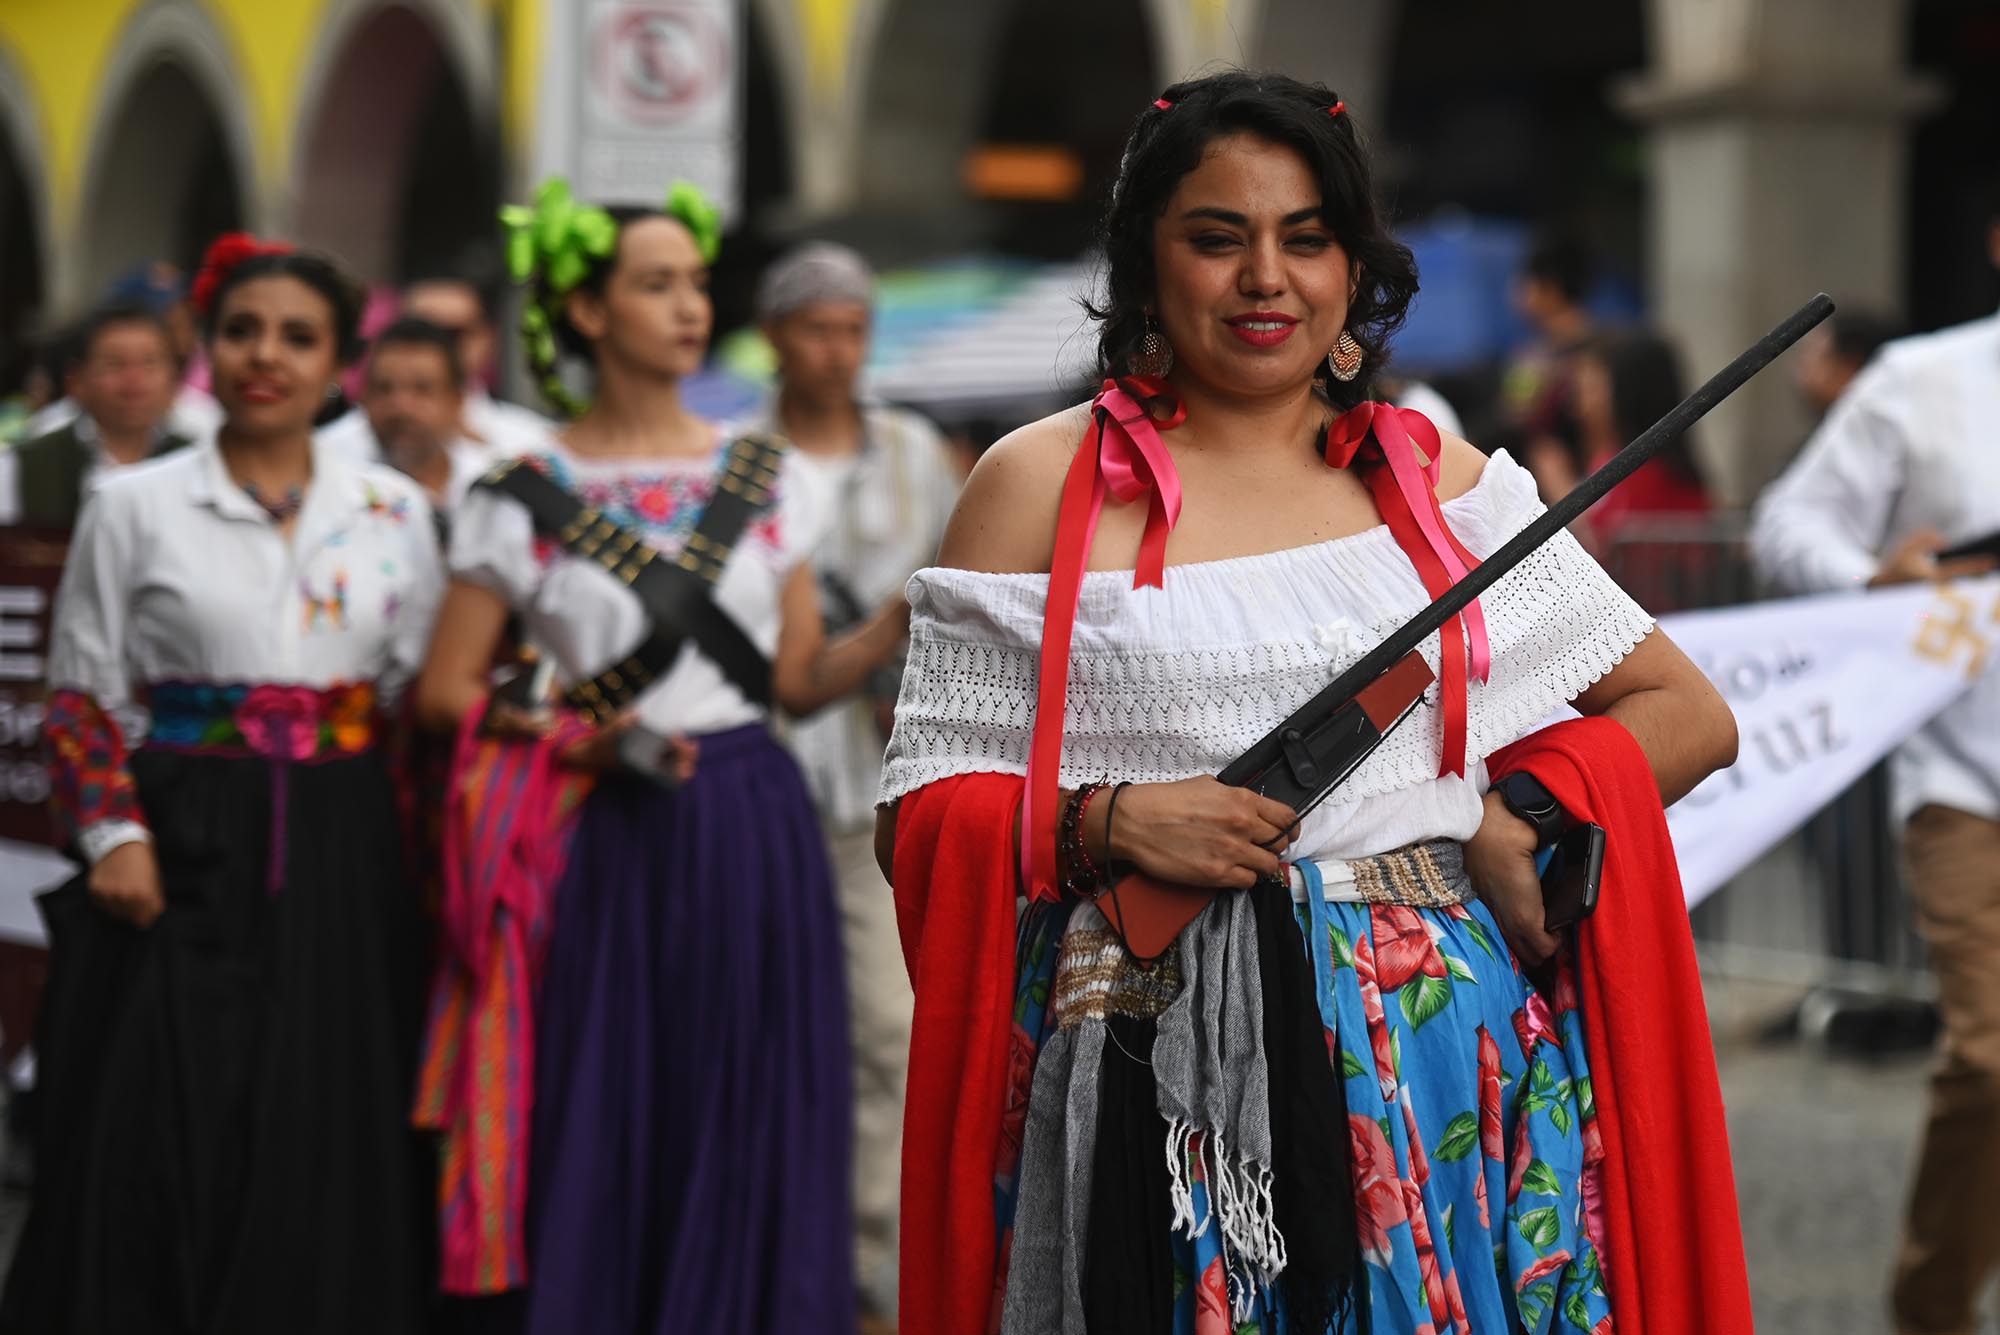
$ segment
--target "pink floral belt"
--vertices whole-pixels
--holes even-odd
[[[382,735],[377,694],[372,682],[342,684],[321,688],[293,685],[165,681],[151,684],[145,695],[152,720],[146,743],[147,748],[194,754],[265,759],[272,765],[272,828],[270,838],[269,890],[275,895],[282,883],[286,864],[289,770],[294,763],[318,763],[360,754],[374,747]]]

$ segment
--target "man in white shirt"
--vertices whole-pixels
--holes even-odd
[[[1918,923],[1937,975],[1946,1036],[1895,1280],[1894,1307],[1899,1335],[1972,1335],[1980,1297],[2000,1267],[2000,953],[2000,673],[1988,672],[1893,758],[1894,811],[1905,830],[1905,850]],[[1939,559],[1946,547],[2000,531],[2000,315],[1885,345],[1836,403],[1789,470],[1766,492],[1754,514],[1751,541],[1757,568],[1773,584],[1795,593],[1861,588],[1982,573],[1994,566],[1990,558]],[[2000,265],[2000,215],[1990,234],[1995,262]]]
[[[836,498],[838,520],[814,559],[831,633],[896,600],[913,571],[933,563],[961,478],[936,427],[917,414],[863,398],[858,387],[868,350],[874,298],[873,274],[859,255],[844,247],[816,242],[780,257],[759,283],[756,313],[778,357],[778,388],[746,429],[773,429],[794,443],[793,465]],[[897,670],[860,698],[838,704],[792,727],[789,735],[827,829],[839,882],[855,1065],[855,1183],[857,1270],[863,1298],[878,1319],[893,1316],[902,1113],[913,1000],[901,954],[892,898],[873,857],[874,806],[885,740],[881,719],[893,709]]]
[[[63,423],[0,454],[0,524],[20,524],[49,529],[71,529],[94,483],[108,473],[189,443],[168,425],[180,367],[168,328],[159,316],[139,305],[106,306],[88,318],[79,336],[75,360],[66,374],[67,399],[76,409]]]
[[[498,455],[486,446],[468,440],[460,433],[465,383],[456,340],[450,332],[421,320],[405,317],[385,328],[374,340],[365,374],[361,408],[381,459],[422,485],[442,523],[475,481],[497,461]]]
[[[100,303],[103,309],[141,308],[159,320],[166,331],[176,363],[174,392],[163,426],[168,433],[186,442],[211,440],[222,421],[222,411],[210,392],[189,380],[190,374],[203,353],[183,274],[176,266],[162,261],[140,265],[122,274],[105,290]],[[34,414],[23,426],[20,438],[24,440],[54,432],[76,421],[83,409],[74,395],[67,392]]]
[[[494,326],[477,288],[468,281],[438,277],[413,283],[405,290],[400,315],[420,319],[453,335],[465,380],[460,433],[470,442],[487,447],[498,458],[513,458],[543,447],[554,428],[543,415],[493,397],[487,390],[495,372],[498,344]],[[356,409],[321,429],[315,438],[358,460],[380,461],[364,413]]]

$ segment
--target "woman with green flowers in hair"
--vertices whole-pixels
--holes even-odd
[[[444,1286],[456,1294],[505,1293],[503,1323],[526,1332],[847,1331],[855,1320],[849,1233],[847,1036],[831,872],[800,772],[766,727],[773,707],[804,715],[855,689],[900,642],[907,614],[884,614],[834,642],[825,638],[807,558],[832,515],[778,454],[752,460],[682,403],[680,384],[702,364],[712,324],[707,278],[718,245],[715,213],[693,189],[677,186],[664,210],[614,213],[577,203],[559,180],[507,217],[514,272],[530,285],[527,352],[570,424],[518,467],[473,489],[453,529],[449,589],[416,697],[420,718],[461,735],[461,758],[497,743],[546,763],[519,768],[518,806],[469,817],[455,781],[446,919],[454,943],[486,929],[460,910],[497,901],[519,925],[519,950],[538,1009],[497,1063],[511,1072],[530,1054],[533,1073],[512,1091],[482,1081],[495,1063],[469,1059],[445,1156],[442,1220]],[[488,700],[487,669],[510,614],[553,664],[556,690],[543,698]],[[503,976],[474,963],[462,995],[442,987],[429,1042],[433,1059],[466,1053],[504,1003],[483,1011],[474,978]],[[675,566],[682,613],[647,597],[637,564]],[[479,1136],[498,1125],[526,1146],[524,1186],[489,1191],[521,1165]],[[566,356],[592,372],[588,404],[558,377]],[[507,830],[509,854],[483,861],[473,843],[492,828]],[[749,667],[714,631],[717,613],[755,650]],[[749,504],[732,534],[710,510]],[[476,1015],[460,1038],[459,1001]]]

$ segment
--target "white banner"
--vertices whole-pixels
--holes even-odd
[[[1707,674],[1735,712],[1740,738],[1738,762],[1711,777],[1667,812],[1688,904],[1693,907],[1789,834],[1949,704],[1996,658],[2000,579],[1814,597],[1663,616],[1659,624]]]

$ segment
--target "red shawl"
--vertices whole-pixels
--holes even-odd
[[[993,1187],[1007,1082],[1014,990],[1016,867],[1013,830],[1025,783],[1019,776],[977,773],[943,779],[905,796],[898,806],[893,882],[900,934],[916,998],[906,1096],[902,1179],[899,1325],[905,1330],[933,1335],[982,1335],[988,1328],[997,1270]]]
[[[1491,758],[1492,772],[1531,771],[1573,815],[1603,825],[1610,834],[1600,906],[1581,931],[1580,976],[1599,1129],[1603,1139],[1607,1237],[1599,1239],[1620,1335],[1672,1335],[1753,1329],[1722,1102],[1675,860],[1651,770],[1625,728],[1602,718],[1564,723],[1529,737]],[[904,1328],[946,1335],[982,1335],[988,1328],[997,1265],[993,1188],[1006,1086],[1013,993],[1014,824],[1023,784],[1017,776],[974,774],[938,781],[905,797],[898,810],[894,884],[901,933],[916,998],[905,1123],[900,1312]]]
[[[1592,1081],[1605,1157],[1602,1165],[1607,1236],[1596,1240],[1604,1257],[1618,1335],[1692,1335],[1693,1331],[1751,1332],[1753,1323],[1722,1099],[1677,865],[1652,771],[1629,731],[1602,717],[1561,723],[1525,738],[1490,758],[1492,775],[1525,770],[1539,779],[1572,817],[1604,826],[1608,843],[1599,905],[1579,933],[1579,972]]]

